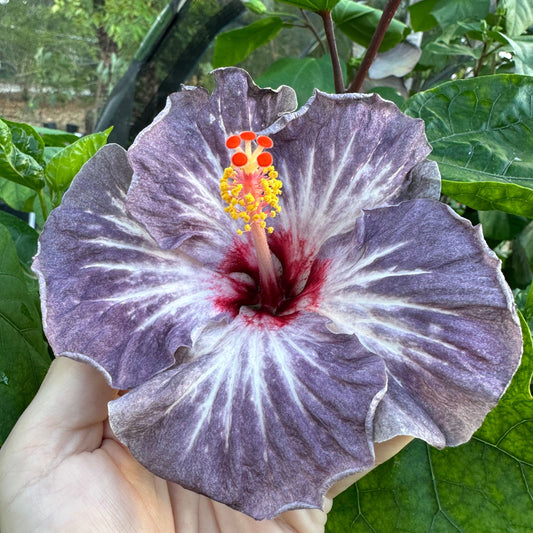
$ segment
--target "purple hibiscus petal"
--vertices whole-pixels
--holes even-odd
[[[410,172],[408,176],[408,183],[407,187],[403,187],[393,199],[393,205],[404,201],[414,199],[423,198],[435,200],[440,200],[441,188],[441,178],[437,163],[433,161],[425,160],[416,165]]]
[[[431,150],[424,133],[424,122],[405,116],[394,104],[374,95],[330,95],[317,91],[305,106],[297,112],[285,115],[267,131],[275,143],[272,151],[276,168],[283,183],[282,212],[276,219],[276,231],[268,238],[274,254],[283,254],[282,264],[294,263],[299,265],[298,277],[303,281],[321,246],[328,238],[351,230],[363,210],[395,204],[408,199],[423,197],[438,199],[440,192],[440,175],[436,164],[424,159]]]
[[[397,197],[404,199],[411,182],[410,171],[418,164],[424,161],[431,149],[425,136],[423,120],[408,118],[394,104],[374,95],[360,95],[356,94],[330,95],[317,91],[305,106],[297,112],[286,115],[270,128],[274,146],[271,150],[276,168],[283,183],[282,212],[279,224],[296,232],[304,232],[308,246],[318,247],[330,237],[350,231],[363,210],[397,203]],[[438,181],[438,171],[432,166],[431,177],[417,173],[417,181]]]
[[[103,370],[114,387],[125,389],[138,385],[159,371],[175,363],[174,352],[182,345],[191,344],[191,334],[210,320],[216,320],[221,314],[213,303],[215,295],[233,294],[233,280],[204,269],[198,262],[178,251],[161,250],[144,228],[127,213],[124,202],[132,174],[125,151],[117,145],[106,145],[84,166],[65,195],[62,205],[51,214],[41,235],[39,252],[32,267],[39,276],[45,332],[55,353],[88,362]]]
[[[389,378],[387,392],[376,413],[375,440],[379,442],[403,434],[421,438],[434,446],[456,445],[467,441],[504,392],[519,363],[522,347],[521,334],[512,297],[499,269],[499,261],[485,244],[480,231],[443,204],[427,200],[413,200],[396,206],[366,211],[358,221],[354,231],[332,239],[324,245],[319,257],[329,263],[318,312],[330,318],[335,331],[354,334],[367,349],[383,358]]]
[[[220,196],[219,181],[225,168],[230,165],[230,155],[225,145],[226,137],[245,130],[260,131],[271,125],[281,114],[294,110],[296,103],[295,91],[285,86],[276,91],[258,88],[245,71],[233,68],[215,70],[216,89],[210,97],[204,89],[185,87],[181,92],[170,95],[165,109],[148,128],[142,131],[128,152],[135,174],[127,199],[128,209],[148,230],[162,248],[167,249],[184,245],[183,250],[201,260],[203,264],[216,265],[221,259],[225,243],[230,243],[237,227],[224,211],[225,205]]]
[[[374,460],[372,440],[374,411],[385,390],[386,378],[383,361],[371,354],[351,335],[334,334],[326,329],[324,317],[304,313],[291,318],[277,319],[247,310],[228,324],[219,323],[205,329],[186,356],[190,361],[159,374],[109,405],[110,422],[114,432],[140,462],[154,473],[215,499],[259,519],[272,517],[281,512],[296,508],[321,508],[326,491],[338,479],[371,466]]]

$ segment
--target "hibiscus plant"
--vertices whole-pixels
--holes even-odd
[[[128,148],[106,143],[109,130],[76,140],[41,135],[29,125],[0,120],[0,197],[10,205],[37,211],[37,229],[0,212],[2,249],[0,299],[0,444],[35,393],[52,357],[68,357],[96,367],[112,387],[125,392],[108,404],[110,427],[137,459],[152,472],[261,520],[291,509],[320,508],[333,483],[374,467],[376,445],[402,435],[415,438],[403,451],[336,498],[326,526],[329,532],[398,531],[527,531],[533,522],[533,422],[531,341],[533,241],[533,81],[527,29],[533,22],[533,4],[421,0],[407,8],[398,0],[382,3],[383,10],[350,0],[287,0],[273,5],[247,1],[249,24],[219,35],[214,48],[210,90],[186,85],[169,95],[166,106]],[[327,54],[283,59],[263,67],[256,80],[244,69],[258,48],[299,26],[306,28]]]

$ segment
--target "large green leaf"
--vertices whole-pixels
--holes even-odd
[[[506,33],[512,37],[520,36],[529,26],[533,25],[533,0],[501,0],[501,6],[506,10],[505,21]]]
[[[335,91],[333,79],[333,72],[329,55],[325,55],[318,59],[312,58],[284,58],[272,63],[265,73],[256,79],[257,84],[262,87],[269,87],[276,88],[284,84],[291,86],[296,92],[299,105],[303,105],[313,93],[314,88],[320,89],[325,92],[334,93]],[[345,78],[347,74],[343,71]]]
[[[354,486],[336,498],[326,526],[326,533],[454,532],[471,533],[491,532],[530,533],[533,522],[533,401],[528,390],[533,370],[533,355],[529,330],[523,320],[525,343],[524,360],[509,389],[496,408],[489,414],[482,427],[468,444],[439,451],[420,441],[415,441],[395,457],[363,478]]]
[[[304,9],[315,12],[331,11],[335,7],[339,0],[279,0],[280,2],[288,4]]]
[[[255,50],[261,46],[267,43],[275,37],[283,27],[282,19],[278,17],[267,17],[252,23],[242,28],[219,34],[216,39],[213,58],[213,68],[235,65],[242,61]]]
[[[341,0],[332,12],[332,17],[337,28],[355,42],[367,48],[382,15],[382,11],[350,0]],[[393,19],[387,30],[379,50],[381,52],[387,51],[405,39],[410,32],[409,28],[397,19]]]
[[[0,199],[12,208],[20,211],[31,212],[34,208],[34,201],[36,197],[36,192],[29,188],[23,186],[11,181],[5,180],[0,178]]]
[[[22,265],[28,270],[31,265],[33,256],[37,253],[37,247],[38,233],[24,221],[17,217],[0,210],[0,225],[3,225],[8,231],[15,245],[16,251]]]
[[[421,117],[426,122],[426,134],[433,148],[430,158],[438,162],[443,179],[443,193],[475,209],[484,210],[498,209],[518,215],[533,218],[533,77],[514,75],[496,75],[449,82],[414,96],[407,101],[405,112],[414,117]]]
[[[53,156],[46,167],[46,177],[51,188],[62,192],[66,190],[74,177],[85,163],[89,159],[105,144],[112,128],[108,128],[107,130],[85,136],[64,148]]]
[[[39,300],[36,292],[28,289],[14,244],[7,229],[0,225],[0,248],[3,252],[0,256],[0,445],[2,444],[15,422],[36,393],[50,362],[46,343],[43,336],[39,308]]]
[[[26,124],[13,123],[8,121],[0,120],[0,177],[30,188],[34,190],[38,190],[44,187],[44,173],[42,157],[45,144],[35,130]]]

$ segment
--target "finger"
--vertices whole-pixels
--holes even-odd
[[[83,451],[92,451],[102,443],[103,422],[107,419],[107,402],[116,397],[116,391],[110,388],[101,374],[91,366],[60,356],[54,360],[36,396],[19,420],[5,445],[30,445],[35,448],[50,448],[55,454],[66,455]]]
[[[372,470],[395,455],[409,443],[413,440],[413,437],[407,436],[398,436],[381,443],[376,443],[374,447],[375,451],[375,463],[372,468],[358,473],[343,479],[331,487],[326,496],[326,500],[331,500],[325,504],[330,506],[333,498],[345,490]],[[325,509],[329,512],[329,507]]]

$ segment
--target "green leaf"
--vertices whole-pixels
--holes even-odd
[[[479,220],[482,225],[483,232],[485,239],[497,241],[511,240],[518,236],[521,231],[527,226],[529,221],[527,218],[509,214],[498,211],[480,211],[478,214]]]
[[[505,43],[509,45],[514,54],[514,57],[516,69],[516,73],[528,75],[533,74],[533,36],[523,36],[512,39],[500,32],[497,33],[505,40]]]
[[[461,34],[465,35],[471,39],[481,41],[486,41],[490,40],[501,43],[505,45],[508,44],[508,38],[500,32],[491,29],[487,29],[487,24],[485,20],[478,21],[466,22],[459,22],[457,26]]]
[[[449,43],[437,40],[427,44],[425,50],[430,53],[448,56],[456,55],[461,56],[468,56],[478,60],[481,55],[481,47],[475,48],[457,43]]]
[[[405,104],[405,100],[401,93],[392,87],[382,86],[374,87],[368,90],[369,93],[374,93],[379,95],[383,98],[390,101],[394,102],[398,107],[403,107]]]
[[[256,82],[259,86],[276,88],[284,84],[291,86],[296,92],[299,105],[303,105],[313,93],[314,89],[316,88],[329,93],[334,93],[333,72],[329,55],[325,55],[318,59],[312,58],[283,58],[273,63],[264,74],[257,78]],[[342,73],[346,78],[346,72]]]
[[[445,28],[458,22],[473,19],[479,20],[483,19],[488,15],[490,8],[490,0],[440,0],[432,10],[432,15],[437,21],[441,28]]]
[[[501,0],[501,6],[506,10],[505,23],[506,33],[511,37],[515,37],[521,35],[529,26],[533,25],[533,0]]]
[[[441,0],[422,0],[408,7],[411,20],[411,24],[414,31],[426,31],[438,25],[437,21],[431,13],[435,5]]]
[[[38,233],[25,222],[19,218],[3,211],[0,211],[0,225],[3,225],[9,232],[15,246],[17,254],[22,264],[29,271],[33,257],[37,251],[37,247]]]
[[[33,211],[33,201],[36,196],[36,192],[33,190],[13,182],[6,180],[0,178],[0,199],[13,209],[20,211],[28,212]]]
[[[0,225],[0,248],[3,252],[0,256],[0,445],[2,444],[18,418],[36,393],[50,363],[50,359],[42,330],[37,293],[28,290],[23,272],[11,237],[7,229]]]
[[[216,68],[226,66],[235,65],[242,61],[256,49],[272,40],[281,30],[283,27],[282,19],[278,17],[267,17],[252,23],[242,28],[219,34],[216,38],[213,59],[213,67]]]
[[[525,346],[523,361],[508,390],[498,405],[487,417],[483,425],[469,442],[456,448],[449,448],[439,451],[420,441],[414,442],[392,459],[363,478],[355,485],[336,498],[326,525],[326,533],[455,532],[470,533],[493,532],[529,533],[533,522],[533,506],[531,494],[533,483],[533,405],[529,389],[533,368],[533,356],[530,333],[522,318]]]
[[[531,330],[533,319],[533,284],[527,292],[527,295],[524,301],[523,307],[521,307],[517,299],[517,304],[523,313],[531,332]],[[533,381],[530,384],[530,392],[533,385]]]
[[[44,150],[44,152],[43,156],[46,163],[47,165],[49,161],[50,161],[52,157],[63,149],[63,147],[53,146],[46,146]]]
[[[533,222],[530,222],[524,229],[517,237],[517,240],[523,248],[524,252],[529,263],[529,268],[531,273],[533,270]]]
[[[245,0],[243,2],[246,8],[251,11],[257,14],[263,14],[267,12],[267,7],[259,0]]]
[[[44,170],[41,164],[44,145],[39,135],[29,125],[0,120],[0,177],[25,186],[37,191],[44,186]]]
[[[292,5],[296,7],[309,10],[315,12],[332,11],[339,1],[340,0],[279,0],[280,2]]]
[[[85,163],[89,159],[105,144],[112,128],[109,128],[103,132],[94,133],[81,138],[74,143],[64,148],[53,156],[46,167],[46,177],[48,182],[52,188],[61,192],[65,191],[69,186],[74,177]]]
[[[5,119],[2,120],[9,128],[11,132],[12,141],[15,147],[23,153],[33,157],[38,163],[43,164],[43,159],[44,143],[41,137],[33,127],[25,123],[12,122]]]
[[[503,246],[496,247],[497,252],[505,254],[503,258],[502,271],[507,282],[513,289],[526,287],[531,283],[533,279],[530,261],[527,250],[524,247],[520,239],[516,239]]]
[[[44,127],[34,127],[35,131],[40,135],[46,147],[63,147],[67,146],[72,143],[77,141],[79,137],[75,135],[61,130],[57,130]]]
[[[520,315],[524,345],[524,351],[520,368],[514,377],[508,390],[496,408],[488,414],[483,425],[476,434],[474,438],[496,448],[504,454],[508,455],[519,463],[528,463],[521,465],[524,479],[517,483],[517,488],[519,487],[523,490],[527,488],[532,489],[533,479],[533,429],[533,398],[531,392],[531,385],[533,374],[533,345],[530,331],[524,318]],[[530,518],[529,525],[533,524],[533,503],[529,494],[529,507],[524,510]]]
[[[443,193],[475,209],[482,210],[500,210],[533,219],[533,78],[515,75],[496,75],[449,82],[414,96],[407,101],[405,112],[414,117],[422,118],[426,124],[426,134],[434,150],[429,157],[438,162],[443,180],[442,189]]]
[[[332,12],[332,16],[337,28],[350,38],[354,42],[366,47],[368,46],[382,15],[382,11],[371,7],[348,0],[341,0]],[[380,53],[389,50],[405,39],[411,30],[404,24],[396,19],[392,19],[379,49]]]

